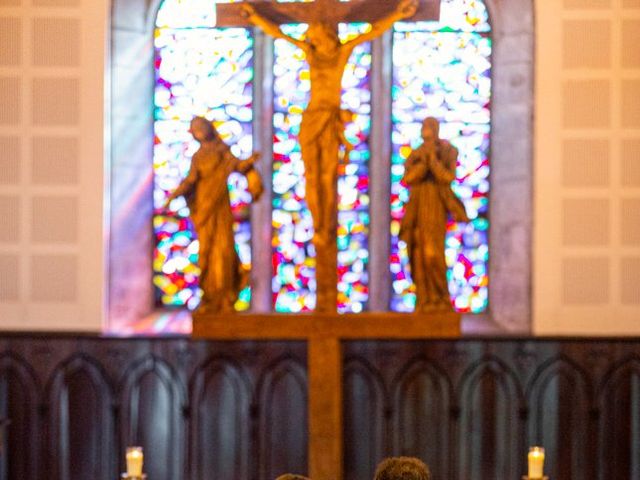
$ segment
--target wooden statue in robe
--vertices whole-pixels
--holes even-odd
[[[422,128],[423,143],[409,155],[405,163],[405,173],[403,179],[410,189],[410,195],[400,229],[400,239],[407,243],[412,278],[416,288],[416,311],[421,313],[452,309],[446,276],[447,270],[445,259],[445,239],[448,215],[451,214],[456,222],[469,222],[463,203],[455,195],[450,184],[455,178],[458,150],[447,141],[439,138],[439,123],[437,119],[430,117],[425,119]]]
[[[198,263],[200,270],[200,286],[203,294],[198,313],[223,313],[232,312],[239,293],[248,283],[248,272],[242,267],[235,248],[233,221],[227,182],[229,174],[234,171],[247,175],[250,193],[256,201],[262,191],[260,178],[253,165],[259,154],[253,154],[248,160],[240,160],[232,154],[229,148],[219,136],[213,124],[203,117],[195,117],[191,122],[190,131],[195,139],[200,143],[200,147],[192,157],[190,170],[188,174],[166,201],[166,205],[179,196],[185,196],[200,247]]]
[[[335,246],[337,237],[337,180],[340,145],[345,146],[344,131],[345,111],[341,110],[342,77],[351,53],[357,45],[375,38],[391,27],[395,21],[411,17],[417,11],[418,0],[401,0],[396,9],[390,14],[372,24],[371,30],[343,44],[338,37],[337,26],[318,20],[309,24],[305,40],[299,40],[284,34],[277,25],[258,13],[251,4],[244,4],[242,8],[247,19],[273,37],[287,40],[304,51],[310,68],[310,101],[303,114],[299,137],[302,159],[305,167],[306,199],[313,218],[314,232],[313,242],[317,253],[316,265],[317,299],[316,311],[335,312],[336,306],[337,265],[336,261],[337,251]]]

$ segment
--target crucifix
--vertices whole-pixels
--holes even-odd
[[[330,208],[311,207],[316,233],[313,242],[323,248],[317,249],[318,308],[311,314],[265,314],[213,315],[194,312],[193,337],[221,340],[302,340],[308,343],[308,363],[309,475],[313,480],[341,480],[343,476],[343,452],[342,389],[343,377],[342,342],[351,339],[411,339],[458,336],[460,332],[460,317],[451,311],[428,314],[404,314],[380,312],[338,316],[336,312],[336,263],[337,251],[335,237],[335,200],[327,202],[327,195],[336,195],[329,184],[335,181],[335,173],[329,171],[328,180],[316,195],[318,203],[329,203]],[[439,19],[439,0],[421,0],[416,6],[414,0],[354,0],[347,2],[336,0],[318,0],[311,2],[276,3],[265,1],[218,4],[218,26],[248,26],[255,24],[272,36],[283,37],[278,25],[296,23],[335,25],[339,22],[368,22],[375,25],[366,40],[373,38],[392,26],[393,21],[402,19],[429,20]],[[312,59],[306,50],[312,73],[312,99],[308,109],[322,110],[306,120],[313,125],[321,121],[323,129],[340,129],[340,83],[347,58],[336,57],[332,77],[332,92],[313,91],[314,73],[324,74],[322,62],[327,62],[327,52],[315,51]],[[334,160],[320,156],[317,168],[323,168]],[[333,137],[331,149],[337,163],[339,145]],[[321,171],[311,173],[311,181],[320,184]],[[312,48],[312,42],[298,42],[302,50]],[[312,30],[307,36],[319,35],[331,38],[329,34]],[[308,185],[310,178],[306,160],[305,166]],[[402,6],[414,5],[402,14]],[[302,147],[303,160],[309,149]],[[321,138],[319,150],[328,140]],[[321,111],[328,108],[330,113]]]
[[[408,19],[417,13],[420,3],[416,0],[401,0],[397,2],[386,2],[378,9],[362,1],[343,2],[330,0],[317,0],[313,2],[276,4],[266,2],[229,4],[239,6],[240,14],[271,37],[283,39],[302,49],[310,68],[310,100],[303,113],[298,140],[305,169],[306,200],[313,219],[314,232],[313,241],[316,253],[316,312],[335,312],[337,300],[337,211],[338,199],[337,188],[338,166],[341,147],[346,161],[351,146],[344,136],[345,125],[351,117],[351,113],[341,108],[341,88],[344,71],[353,50],[356,46],[379,36],[391,27],[395,21]],[[345,19],[371,22],[372,29],[346,42],[341,42],[338,36],[337,24]],[[279,27],[280,23],[309,23],[305,40],[300,40],[284,34]],[[364,10],[374,15],[361,15]]]

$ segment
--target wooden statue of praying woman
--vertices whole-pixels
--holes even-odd
[[[254,163],[260,155],[255,153],[247,160],[241,160],[234,156],[220,137],[213,124],[203,117],[196,117],[191,121],[190,132],[201,145],[193,156],[188,174],[166,201],[167,207],[174,198],[185,196],[199,244],[200,287],[204,293],[198,311],[202,313],[217,313],[232,312],[239,293],[248,283],[248,272],[242,267],[235,248],[232,214],[227,183],[228,175],[234,171],[245,174],[248,179],[249,190],[255,202],[262,192],[262,184],[258,173],[254,168]]]
[[[345,43],[341,43],[338,36],[337,25],[320,21],[310,23],[305,40],[299,40],[284,34],[277,25],[257,13],[253,6],[246,4],[242,7],[243,13],[249,21],[260,28],[270,36],[286,40],[303,50],[310,67],[310,101],[303,114],[299,137],[302,159],[305,167],[306,189],[306,199],[313,218],[314,228],[314,244],[335,242],[337,218],[337,177],[340,145],[344,146],[347,154],[350,148],[344,137],[344,124],[348,114],[341,110],[342,77],[351,53],[357,45],[375,38],[391,27],[395,21],[411,17],[417,10],[418,0],[401,0],[396,10],[388,16],[372,24],[372,29]]]
[[[405,173],[403,179],[410,189],[410,195],[400,227],[400,239],[407,243],[412,278],[416,288],[416,312],[427,312],[452,309],[446,276],[445,247],[445,239],[448,215],[458,222],[469,222],[463,203],[455,195],[450,184],[454,180],[458,153],[457,149],[447,141],[439,138],[439,123],[437,119],[430,117],[425,119],[422,128],[423,143],[409,155],[405,163]]]

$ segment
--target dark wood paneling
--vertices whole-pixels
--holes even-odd
[[[182,383],[169,366],[163,361],[155,357],[147,357],[132,367],[125,376],[125,383],[122,392],[122,400],[123,410],[121,430],[124,435],[119,457],[124,459],[126,446],[131,445],[143,446],[144,451],[154,453],[146,456],[144,468],[150,478],[161,480],[172,480],[182,475],[184,471],[185,423],[183,419],[183,413],[186,406],[186,400]]]
[[[389,410],[384,405],[385,396],[382,387],[382,382],[367,364],[356,360],[346,361],[344,380],[344,426],[345,436],[344,457],[351,460],[345,466],[345,478],[373,478],[376,462],[382,457],[385,450],[383,445],[385,424],[387,419],[384,412]]]
[[[130,339],[29,335],[0,336],[0,418],[7,415],[12,421],[0,455],[0,479],[114,479],[124,467],[123,451],[127,444],[142,443],[145,447],[146,469],[152,479],[271,480],[283,471],[307,472],[307,350],[304,342],[235,342],[191,341],[185,338]],[[345,479],[370,480],[376,463],[386,455],[415,454],[429,462],[437,478],[517,478],[526,471],[526,451],[529,444],[540,443],[547,448],[547,472],[553,480],[614,479],[640,479],[640,339],[468,339],[439,341],[345,341],[344,370]]]
[[[356,418],[345,418],[345,479],[350,480],[369,480],[372,466],[388,454],[417,455],[431,465],[435,478],[486,479],[500,480],[519,477],[526,472],[526,453],[529,445],[540,444],[547,448],[546,472],[554,480],[580,480],[590,478],[640,479],[640,339],[528,339],[482,339],[431,341],[372,341],[346,342],[345,414]],[[378,458],[371,458],[371,438],[361,439],[355,426],[366,422],[358,415],[369,415],[372,423],[393,423],[374,444],[382,451]],[[363,380],[350,378],[350,364],[366,365],[366,378],[374,378],[379,385],[374,393]],[[382,411],[368,408],[371,401],[385,405]],[[363,411],[358,411],[357,403],[363,404]]]
[[[599,395],[599,402],[601,414],[600,433],[600,479],[614,478],[625,480],[634,480],[640,478],[640,358],[632,358],[618,365],[611,371]]]
[[[20,335],[0,335],[0,418],[6,414],[12,422],[0,452],[0,480],[31,480],[46,478],[63,480],[112,479],[125,469],[124,450],[127,445],[142,444],[145,448],[145,470],[152,479],[192,479],[257,480],[260,469],[260,459],[269,454],[271,471],[306,470],[306,366],[307,349],[303,342],[216,342],[192,341],[186,338],[135,338],[127,339],[61,335]],[[280,448],[265,448],[275,442]]]
[[[545,449],[545,471],[551,478],[583,480],[595,478],[595,461],[596,456],[594,426],[590,401],[593,396],[591,386],[584,371],[566,358],[555,358],[543,365],[533,378],[529,395],[529,404],[535,406],[529,417],[528,439],[530,445],[543,445]]]
[[[511,370],[497,358],[490,357],[470,366],[469,371],[463,378],[459,396],[461,416],[459,439],[460,451],[460,468],[459,479],[470,480],[516,478],[521,474],[519,458],[524,446],[522,426],[518,415],[521,395]]]
[[[443,372],[432,363],[423,359],[419,359],[410,363],[407,369],[400,376],[393,387],[394,411],[394,455],[416,456],[424,459],[430,465],[434,478],[451,478],[448,452],[451,448],[452,424],[448,419],[453,395],[452,388]]]
[[[267,367],[262,376],[259,389],[260,442],[258,455],[259,461],[259,480],[271,480],[284,473],[290,472],[306,475],[308,467],[308,442],[307,391],[306,372],[300,363],[290,358],[284,358]]]
[[[113,421],[111,405],[113,396],[104,374],[98,363],[84,354],[78,354],[62,364],[54,373],[48,389],[48,436],[47,440],[50,464],[52,468],[43,473],[49,478],[64,480],[83,480],[88,478],[106,480],[113,479],[112,458],[115,453],[112,429]]]
[[[250,461],[250,424],[246,419],[250,418],[251,388],[246,374],[232,359],[223,357],[213,359],[196,371],[192,393],[193,457],[192,461],[195,480],[206,480],[216,478],[234,480],[250,479],[249,465]]]
[[[0,478],[12,478],[28,480],[33,480],[37,479],[38,463],[38,443],[36,435],[38,429],[37,400],[39,396],[39,390],[36,384],[35,378],[29,366],[23,360],[6,354],[0,360],[0,418],[12,422],[2,430],[2,441],[0,445]]]

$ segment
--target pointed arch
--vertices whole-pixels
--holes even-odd
[[[600,442],[598,446],[599,472],[600,478],[636,478],[640,473],[640,356],[632,355],[622,360],[612,367],[604,377],[604,382],[598,387],[597,401],[601,414],[600,418],[599,433]]]
[[[515,0],[508,2],[484,0],[489,12],[494,41],[492,54],[493,78],[491,153],[491,197],[490,250],[500,254],[490,254],[489,275],[491,279],[490,310],[484,315],[497,324],[512,331],[528,332],[530,320],[530,294],[531,180],[532,136],[533,4],[532,0]],[[149,200],[152,196],[152,153],[148,147],[153,130],[153,114],[149,107],[153,101],[154,85],[148,74],[154,67],[152,55],[155,15],[160,6],[159,0],[114,0],[113,7],[112,91],[111,126],[113,141],[111,169],[110,250],[118,254],[109,266],[110,286],[109,299],[110,323],[117,326],[118,319],[141,318],[153,307],[153,288],[149,283],[149,272],[154,269],[146,255],[154,242],[147,229],[154,213]],[[388,272],[388,255],[382,254],[383,264],[374,272],[375,259],[369,258],[372,291],[382,272]],[[381,308],[385,309],[390,273],[386,273],[375,293],[375,302],[382,298]],[[271,158],[269,135],[263,135],[268,129],[260,122],[263,157]],[[371,102],[373,111],[385,112],[383,95],[376,94]],[[388,250],[377,226],[375,239],[377,251]],[[268,99],[255,107],[265,114],[270,113],[272,106]],[[376,149],[384,153],[389,148],[388,140],[375,140]],[[388,53],[388,44],[374,44],[374,63],[376,52]],[[264,76],[269,83],[269,67],[259,69],[257,82]],[[386,62],[374,64],[382,73],[389,67]],[[261,238],[268,236],[269,224],[260,229]],[[271,58],[269,42],[264,42],[267,61]],[[372,215],[372,231],[380,216]],[[271,302],[260,300],[263,312]],[[261,88],[261,95],[269,96],[267,89]],[[378,195],[371,190],[372,203]],[[386,208],[386,194],[381,208]],[[375,180],[370,188],[378,188]],[[260,272],[261,279],[268,269]]]
[[[595,477],[595,452],[589,439],[594,438],[594,434],[591,415],[593,400],[593,387],[586,372],[568,357],[561,355],[550,359],[540,366],[533,376],[528,388],[529,416],[528,445],[544,445],[548,453],[545,458],[545,470],[550,477],[583,480]],[[573,432],[568,438],[565,432]]]
[[[393,402],[393,434],[396,447],[395,455],[415,456],[424,460],[430,467],[435,478],[451,478],[451,462],[446,452],[452,448],[453,432],[453,425],[450,414],[454,401],[453,385],[444,371],[437,364],[422,356],[410,360],[402,369],[392,383],[391,387]]]
[[[250,478],[251,425],[249,421],[251,401],[251,385],[241,367],[233,359],[223,356],[213,356],[197,367],[192,377],[190,390],[192,403],[190,421],[192,426],[191,457],[192,471],[195,479],[202,480],[212,478]]]
[[[118,458],[125,459],[124,449],[128,445],[140,445],[146,450],[155,453],[145,461],[145,471],[155,478],[176,478],[182,476],[185,470],[185,430],[186,426],[183,415],[187,405],[186,390],[179,376],[169,364],[153,355],[147,355],[132,365],[123,375],[123,381],[118,389],[122,414],[120,418],[120,450]]]
[[[0,418],[11,421],[0,448],[7,461],[5,469],[8,478],[19,478],[27,480],[34,480],[38,478],[39,456],[39,421],[37,408],[41,389],[36,376],[31,366],[21,357],[12,353],[3,353],[0,357]]]
[[[267,366],[260,375],[256,393],[258,400],[255,404],[259,406],[258,419],[261,433],[257,450],[259,470],[257,479],[269,480],[287,472],[306,472],[308,467],[308,400],[307,375],[304,367],[298,360],[286,354]]]
[[[479,480],[483,478],[507,478],[516,477],[521,474],[520,454],[524,447],[523,434],[524,430],[520,416],[520,409],[523,402],[522,388],[513,370],[497,357],[487,356],[469,367],[462,377],[458,392],[458,397],[461,410],[459,433],[459,466],[458,479]]]
[[[107,480],[116,475],[114,458],[116,454],[113,450],[114,440],[113,387],[102,365],[91,356],[80,353],[72,356],[56,367],[46,388],[46,397],[48,401],[47,436],[48,450],[54,453],[50,459],[53,470],[51,474],[54,479],[66,480],[68,478],[92,478]],[[75,460],[79,455],[88,461],[79,462]]]
[[[40,395],[42,387],[33,368],[22,356],[9,352],[3,352],[0,356],[0,372],[13,371],[20,379],[21,386],[25,387],[29,390],[29,394],[34,396],[35,399]]]
[[[345,478],[373,478],[375,466],[387,453],[385,442],[388,420],[386,413],[390,407],[388,403],[388,397],[381,374],[368,362],[364,358],[352,357],[344,360],[344,392],[343,396],[344,412],[344,472]]]

